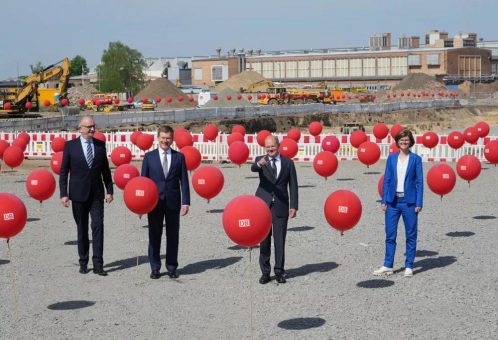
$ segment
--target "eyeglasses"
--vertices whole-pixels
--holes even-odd
[[[410,140],[408,139],[406,140],[402,139],[401,139],[397,142],[400,143],[410,143]]]
[[[80,127],[84,127],[88,129],[93,129],[91,128],[95,129],[96,125],[95,124],[93,125],[80,125]]]

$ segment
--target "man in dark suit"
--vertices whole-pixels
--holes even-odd
[[[65,207],[69,207],[70,199],[72,203],[72,211],[77,227],[77,237],[80,269],[79,273],[88,274],[89,248],[88,227],[90,214],[91,219],[93,258],[93,273],[103,276],[107,275],[103,268],[104,214],[104,195],[107,203],[111,203],[113,199],[113,184],[106,151],[105,143],[92,137],[96,126],[92,117],[86,116],[80,120],[79,126],[80,137],[65,143],[59,181],[61,204]],[[69,191],[68,188],[68,174],[69,176]]]
[[[262,285],[269,282],[271,269],[270,263],[271,249],[271,239],[272,233],[274,238],[275,256],[275,265],[274,269],[277,283],[286,283],[284,267],[285,259],[285,243],[288,218],[295,218],[298,208],[298,185],[296,171],[294,163],[291,159],[281,156],[278,151],[279,143],[277,137],[270,135],[265,140],[265,148],[268,155],[256,157],[255,161],[250,170],[259,173],[260,182],[256,192],[256,196],[262,199],[267,203],[271,210],[272,216],[272,228],[266,238],[260,245],[260,257],[259,259],[262,275],[259,281]]]
[[[168,126],[160,126],[157,135],[159,148],[146,153],[142,165],[141,175],[151,179],[156,183],[160,196],[156,207],[148,214],[149,232],[149,242],[148,253],[151,269],[150,279],[159,279],[161,266],[160,255],[161,242],[164,220],[166,225],[166,264],[167,274],[171,278],[177,278],[179,234],[180,222],[180,217],[185,215],[189,212],[190,198],[188,175],[184,155],[170,148],[173,141],[174,130]]]

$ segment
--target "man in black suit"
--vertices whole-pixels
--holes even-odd
[[[260,182],[256,192],[256,196],[262,199],[267,203],[271,210],[272,216],[272,228],[266,238],[260,245],[260,256],[259,261],[262,275],[259,281],[262,285],[269,282],[271,269],[270,263],[271,249],[271,239],[272,233],[274,238],[275,256],[275,265],[274,269],[277,283],[286,283],[284,267],[285,259],[285,243],[288,218],[293,218],[296,216],[298,207],[298,185],[296,171],[294,163],[291,159],[281,156],[278,151],[279,143],[277,137],[270,135],[265,140],[265,148],[268,155],[256,157],[254,164],[251,167],[251,171],[259,173]]]
[[[149,232],[149,242],[148,253],[151,269],[150,279],[159,279],[161,265],[160,254],[161,242],[164,220],[166,225],[166,263],[167,275],[171,278],[177,278],[179,234],[180,222],[180,217],[185,215],[189,212],[190,198],[188,175],[184,155],[170,148],[173,141],[174,130],[168,126],[160,126],[157,135],[159,148],[145,154],[140,175],[151,179],[156,183],[159,193],[159,200],[154,210],[148,214]]]
[[[69,207],[70,199],[72,203],[72,211],[77,227],[77,237],[80,269],[79,273],[88,274],[89,248],[88,227],[90,214],[91,220],[93,257],[93,273],[103,276],[107,275],[103,268],[104,214],[104,196],[107,191],[105,199],[107,203],[111,203],[113,199],[113,184],[106,151],[105,143],[92,137],[96,126],[92,116],[86,116],[80,119],[79,126],[80,137],[65,143],[59,181],[61,204],[65,207]],[[69,191],[68,188],[68,174],[69,176]]]

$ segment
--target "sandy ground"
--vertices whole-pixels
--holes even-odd
[[[28,197],[24,187],[27,171],[12,172],[0,175],[1,191],[14,193],[26,202],[29,220],[23,232],[11,241],[11,257],[3,240],[0,247],[0,339],[151,339],[155,338],[176,339],[407,339],[492,339],[498,334],[498,277],[497,264],[498,168],[484,163],[481,176],[469,185],[459,178],[454,190],[442,200],[426,188],[424,209],[420,216],[418,249],[414,277],[404,278],[401,271],[388,278],[375,278],[370,273],[382,264],[384,250],[383,213],[379,210],[377,182],[386,163],[382,161],[367,169],[356,161],[340,162],[338,171],[326,182],[316,175],[309,164],[297,164],[300,189],[300,207],[297,218],[290,220],[286,251],[288,283],[283,285],[272,282],[264,286],[259,284],[258,249],[252,250],[252,263],[249,251],[234,245],[224,233],[221,222],[222,210],[228,201],[239,194],[254,194],[258,180],[246,164],[240,168],[230,165],[221,165],[225,178],[225,190],[208,204],[193,192],[191,212],[182,220],[179,279],[173,280],[165,276],[158,280],[149,280],[146,219],[140,220],[125,208],[121,192],[116,188],[115,202],[105,208],[105,268],[110,272],[108,277],[78,274],[75,225],[70,210],[61,207],[56,195],[41,205]],[[348,189],[357,193],[363,203],[363,215],[358,225],[343,236],[328,226],[323,215],[323,204],[327,196],[336,189]],[[400,269],[404,262],[404,231],[401,223],[395,268]],[[425,173],[433,164],[424,164]]]

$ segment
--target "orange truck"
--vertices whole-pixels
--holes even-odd
[[[303,89],[279,87],[269,87],[266,94],[258,95],[258,103],[262,105],[273,105],[292,104],[315,103],[320,103],[335,104],[338,102],[346,102],[346,92],[341,90],[313,89]]]

